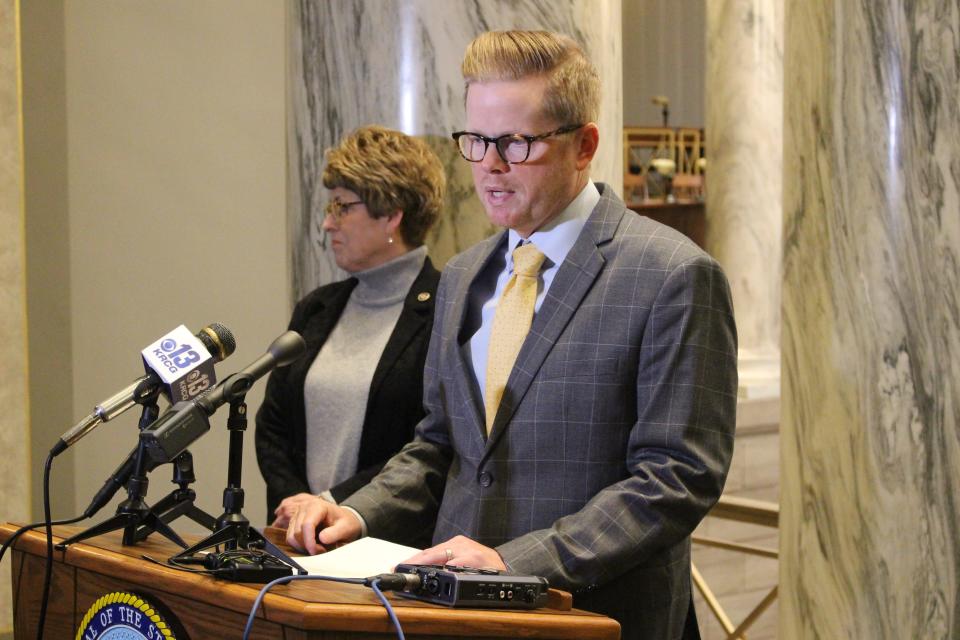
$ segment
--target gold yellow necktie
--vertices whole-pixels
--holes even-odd
[[[529,243],[516,248],[513,253],[514,272],[504,289],[496,309],[488,346],[488,356],[485,385],[485,402],[486,428],[489,435],[508,379],[518,354],[531,325],[536,300],[539,271],[545,256],[535,245]]]

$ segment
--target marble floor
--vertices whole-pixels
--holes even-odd
[[[778,560],[694,544],[693,561],[721,604],[734,625],[738,625],[778,581]],[[777,502],[779,493],[779,424],[738,424],[734,456],[724,495]],[[778,549],[778,531],[772,528],[709,517],[695,531],[699,535],[774,549]],[[719,640],[726,637],[726,633],[697,592],[694,599],[703,640]],[[749,628],[747,635],[751,640],[771,640],[777,637],[777,601]]]

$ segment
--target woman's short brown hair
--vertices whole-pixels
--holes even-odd
[[[325,156],[326,164],[322,176],[323,185],[328,189],[340,187],[356,193],[364,203],[372,217],[382,217],[399,210],[404,213],[399,230],[404,241],[411,248],[422,245],[427,232],[438,218],[444,200],[445,176],[443,167],[439,159],[426,143],[401,132],[376,125],[370,125],[357,129],[345,137],[338,146],[327,150]]]

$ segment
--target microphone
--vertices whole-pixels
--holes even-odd
[[[198,396],[216,383],[214,368],[215,357],[213,353],[222,352],[220,346],[227,347],[226,343],[211,349],[201,336],[211,337],[206,329],[194,336],[182,325],[141,351],[147,373],[154,372],[162,381],[164,394],[172,404]]]
[[[138,448],[135,447],[107,480],[92,500],[83,513],[83,518],[90,518],[106,505],[120,489],[124,487],[135,471]],[[145,472],[152,471],[161,464],[148,457],[145,460]]]
[[[189,335],[188,331],[181,326],[157,342],[161,356],[152,355],[152,364],[144,354],[144,361],[148,372],[120,391],[98,404],[91,413],[62,435],[51,450],[51,455],[56,456],[83,437],[102,422],[107,422],[128,410],[138,401],[156,392],[164,384],[163,390],[172,403],[183,398],[178,397],[184,392],[195,391],[194,396],[209,387],[213,372],[212,363],[208,364],[209,372],[201,371],[200,367],[210,361],[219,362],[232,354],[236,346],[236,341],[231,331],[222,324],[212,323],[186,340],[176,333],[181,329]],[[186,348],[192,346],[192,338],[196,338],[209,354],[205,357],[195,349]],[[174,348],[168,357],[164,352],[164,347],[179,347],[180,342],[185,345],[178,349]],[[173,358],[187,365],[178,367]],[[179,342],[174,340],[173,335],[180,338]],[[143,351],[151,350],[152,345]],[[166,355],[166,364],[162,359]]]
[[[178,403],[140,434],[146,445],[148,453],[144,460],[145,472],[149,472],[164,463],[171,461],[189,445],[209,430],[209,422],[207,417],[232,398],[246,393],[255,381],[276,367],[289,365],[305,351],[305,344],[301,336],[293,331],[288,331],[276,339],[268,348],[267,352],[243,370],[230,376],[209,392],[191,401]],[[84,512],[84,517],[91,517],[111,500],[116,493],[127,483],[135,471],[138,447],[135,447],[107,480]],[[175,436],[177,444],[171,445],[169,440]],[[158,441],[155,432],[162,430]],[[177,446],[182,447],[177,451],[172,451]]]
[[[210,391],[192,400],[178,402],[149,428],[141,431],[140,437],[151,461],[160,464],[171,461],[210,428],[208,417],[224,404],[243,397],[256,381],[275,368],[288,365],[301,356],[306,348],[303,338],[296,331],[287,331],[272,342],[265,353],[244,369],[228,377]]]

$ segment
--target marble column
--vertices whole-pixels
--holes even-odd
[[[740,398],[744,399],[779,397],[782,192],[782,111],[783,69],[782,62],[783,0],[719,0],[707,3],[706,144],[708,162],[706,180],[707,250],[719,260],[730,281],[739,337]]]
[[[960,244],[960,7],[955,0],[860,2],[792,0],[787,4],[785,47],[785,144],[783,330],[784,367],[782,445],[780,638],[960,638]]]
[[[289,103],[289,168],[288,202],[292,273],[292,296],[297,299],[317,285],[342,277],[325,246],[321,224],[326,195],[320,180],[325,149],[336,144],[344,134],[361,125],[377,123],[421,137],[430,143],[448,169],[448,197],[445,213],[426,241],[432,258],[439,266],[456,253],[493,232],[474,193],[468,165],[460,159],[449,133],[462,127],[465,119],[460,64],[466,44],[482,31],[501,29],[544,29],[567,33],[582,43],[600,71],[603,84],[603,106],[600,118],[601,148],[593,165],[593,179],[610,183],[619,194],[622,190],[622,151],[621,7],[619,0],[517,0],[512,2],[424,0],[303,0],[290,2]]]
[[[25,246],[23,203],[23,158],[21,140],[21,104],[19,86],[19,31],[18,4],[16,0],[0,0],[0,310],[0,386],[0,449],[3,453],[4,464],[0,466],[0,517],[4,521],[24,520],[29,517],[28,450],[29,427],[28,416],[26,327]],[[11,601],[9,569],[11,563],[5,562],[0,580],[0,632],[12,630]]]

